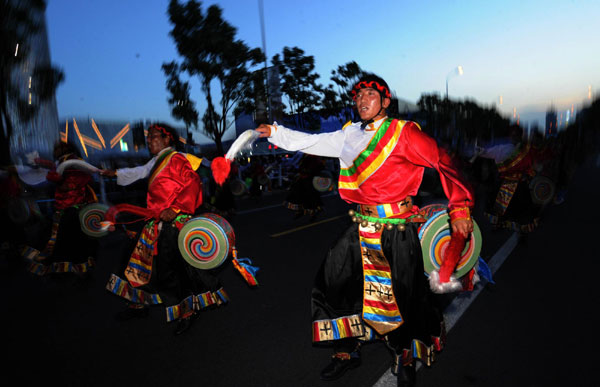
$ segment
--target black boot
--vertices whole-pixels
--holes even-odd
[[[332,356],[331,363],[324,368],[321,372],[320,377],[323,380],[328,381],[335,380],[341,377],[347,370],[356,368],[361,365],[361,360],[360,356],[358,352],[353,352],[351,353],[337,353]]]

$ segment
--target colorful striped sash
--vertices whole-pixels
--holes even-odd
[[[363,266],[364,282],[363,311],[363,320],[377,331],[380,335],[384,335],[402,325],[404,321],[399,311],[393,291],[391,270],[388,262],[383,253],[381,243],[381,236],[383,228],[376,230],[373,225],[368,225],[367,227],[359,226],[359,236]]]
[[[156,222],[153,220],[144,226],[144,228],[133,251],[125,271],[125,276],[133,287],[139,287],[147,284],[150,280],[152,270],[153,258],[157,253],[157,241],[160,231]]]
[[[345,189],[356,190],[366,180],[381,167],[395,147],[399,139],[403,127],[406,122],[388,118],[381,125],[365,149],[359,154],[350,167],[341,169],[339,179],[339,189]]]
[[[497,164],[498,172],[502,174],[506,173],[516,166],[526,157],[529,152],[530,148],[530,144],[524,144],[526,145],[519,144],[509,157],[500,163]]]
[[[159,156],[151,170],[149,179],[148,186],[150,186],[155,178],[168,164],[171,159],[177,152],[173,149],[169,149]]]
[[[496,199],[494,206],[494,210],[495,214],[499,216],[504,215],[509,204],[516,191],[519,182],[518,178],[514,179],[504,179],[497,194]]]

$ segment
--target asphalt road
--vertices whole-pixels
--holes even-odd
[[[321,382],[318,377],[320,369],[327,364],[331,350],[311,346],[310,292],[315,274],[328,248],[349,223],[348,206],[335,195],[324,196],[325,210],[312,224],[307,218],[295,219],[280,205],[285,193],[275,193],[256,199],[246,198],[238,203],[238,214],[232,222],[240,257],[248,257],[261,268],[257,276],[260,286],[256,289],[249,288],[228,261],[218,273],[231,300],[227,306],[203,312],[190,330],[180,337],[172,335],[173,325],[166,324],[162,307],[153,308],[148,319],[116,322],[113,316],[125,306],[122,300],[103,289],[123,246],[124,236],[116,234],[101,239],[97,265],[92,277],[83,282],[74,278],[41,278],[28,273],[21,262],[3,262],[0,277],[4,308],[1,316],[4,351],[8,359],[1,363],[6,380],[18,380],[20,385],[57,384],[64,386],[325,386],[374,386],[388,371],[392,359],[382,343],[363,346],[363,365],[335,382]],[[524,243],[519,244],[495,276],[496,285],[486,284],[478,297],[449,333],[448,345],[433,368],[419,371],[419,386],[510,386],[587,385],[594,357],[592,353],[596,323],[591,303],[598,292],[592,288],[598,263],[592,245],[596,208],[588,204],[597,195],[600,188],[596,169],[591,167],[580,171],[565,203],[549,209],[542,227]],[[476,218],[485,237],[481,257],[489,260],[512,234],[505,231],[492,232],[476,211]],[[446,306],[454,297],[446,296],[439,301]],[[574,374],[576,383],[564,383]]]

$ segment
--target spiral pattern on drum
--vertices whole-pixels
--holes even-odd
[[[332,184],[332,179],[328,177],[316,176],[314,177],[313,178],[313,186],[317,191],[321,192],[325,192],[329,190]]]
[[[538,176],[532,180],[531,185],[531,191],[532,201],[536,204],[543,205],[547,204],[551,201],[554,196],[555,187],[553,182],[549,179],[542,176]]]
[[[215,234],[206,228],[197,227],[192,229],[187,232],[184,238],[184,243],[186,251],[190,256],[199,261],[209,261],[215,258],[219,252],[219,243]]]
[[[178,240],[179,249],[182,256],[190,265],[200,269],[211,269],[219,266],[224,262],[232,250],[235,239],[232,228],[226,220],[215,214],[208,213],[188,221],[182,228],[179,233]]]
[[[107,209],[108,211],[108,206],[101,204],[95,203],[86,206],[80,210],[79,215],[81,228],[83,232],[87,235],[94,237],[101,237],[107,235],[108,231],[106,230],[102,231],[100,223],[104,220]]]

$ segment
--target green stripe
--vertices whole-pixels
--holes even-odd
[[[354,174],[359,166],[372,154],[375,148],[379,142],[386,132],[393,119],[389,117],[380,127],[375,135],[374,135],[366,149],[361,152],[358,157],[354,160],[353,165],[346,169],[342,168],[340,171],[340,175],[346,176],[350,176]]]
[[[171,154],[175,152],[174,148],[169,151],[165,152],[157,158],[157,159],[150,172],[149,176],[151,179],[154,173],[155,173],[157,169],[165,158],[167,157]]]

